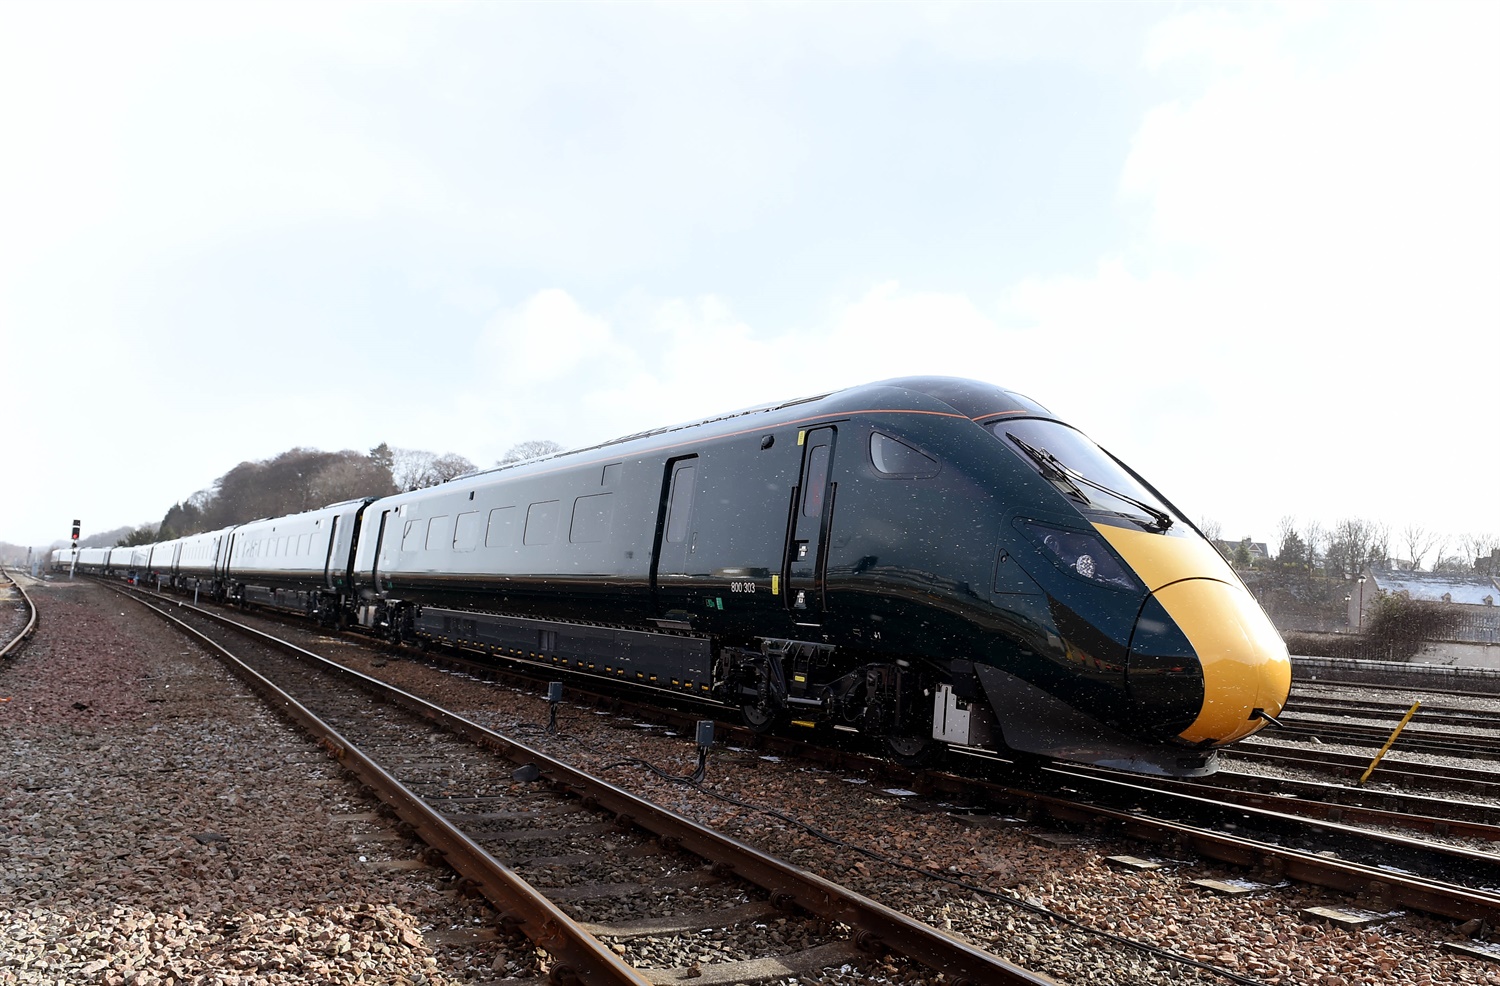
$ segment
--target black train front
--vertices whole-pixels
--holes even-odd
[[[1285,703],[1291,678],[1286,648],[1263,612],[1211,545],[1149,485],[1078,432],[1023,396],[986,384],[950,378],[907,378],[657,431],[372,502],[365,512],[354,564],[359,622],[397,637],[419,637],[734,706],[757,728],[784,722],[857,731],[878,740],[894,755],[914,758],[944,744],[982,747],[1151,772],[1194,775],[1213,769],[1212,749],[1258,731]]]

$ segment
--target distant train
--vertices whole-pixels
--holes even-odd
[[[791,724],[858,732],[907,761],[947,746],[977,747],[1163,774],[1198,775],[1215,769],[1214,749],[1258,731],[1284,707],[1291,680],[1286,646],[1238,577],[1184,515],[1128,467],[1032,400],[991,385],[953,378],[903,378],[726,415],[471,475],[424,490],[349,502],[147,546],[77,551],[81,571],[134,577],[244,605],[273,607],[400,641],[434,643],[682,695],[736,710],[755,729]]]

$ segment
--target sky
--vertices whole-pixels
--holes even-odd
[[[906,374],[946,374],[996,383],[1040,401],[1141,472],[1190,517],[1275,546],[1277,523],[1361,519],[1458,535],[1500,531],[1500,4],[327,3],[97,4],[17,1],[0,5],[0,469],[0,540],[41,546],[63,537],[75,516],[88,532],[151,522],[238,464],[298,447],[365,450],[379,444],[462,454],[483,467],[530,438],[579,447],[647,428]]]

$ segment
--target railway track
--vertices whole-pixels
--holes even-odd
[[[10,656],[34,631],[37,625],[37,610],[22,584],[7,571],[0,570],[4,577],[4,584],[0,584],[0,597],[10,597],[8,600],[0,598],[0,602],[18,602],[25,614],[25,621],[18,619],[11,621],[9,625],[13,627],[19,624],[19,628],[0,645],[0,660]]]
[[[954,983],[1050,983],[956,938],[639,798],[413,696],[248,627],[188,606],[147,605],[222,655],[249,685],[310,733],[394,809],[414,832],[507,916],[507,922],[552,956],[551,979],[561,983],[755,982],[846,963],[872,962],[889,951],[942,973]],[[659,956],[683,955],[685,949],[700,956],[692,966],[661,966]]]
[[[1382,856],[1411,854],[1452,859],[1447,871],[1478,863],[1492,876],[1500,856],[1402,837],[1203,797],[1194,810],[1218,815],[1217,827],[1192,823],[1179,798],[1171,816],[1151,814],[1130,800],[1169,794],[1152,779],[1069,765],[1042,769],[1053,792],[1042,791],[1037,783],[1020,789],[1007,781],[995,782],[987,794],[988,802],[1039,823],[1050,821],[1063,827],[1154,844],[1172,852],[1191,851],[1204,858],[1252,870],[1274,881],[1288,879],[1353,894],[1370,905],[1408,908],[1434,915],[1465,920],[1500,921],[1500,892],[1485,887],[1461,885],[1442,878],[1405,872],[1386,864]],[[933,774],[928,783],[948,796],[972,796],[973,779]],[[1277,828],[1293,836],[1271,841],[1246,822],[1250,815],[1261,829]],[[1102,784],[1133,792],[1124,800],[1115,794],[1101,795]],[[1328,833],[1337,833],[1339,850],[1332,850]],[[1381,865],[1365,865],[1357,859],[1382,859]],[[1223,826],[1226,818],[1234,818],[1233,831]]]
[[[1314,804],[1298,805],[1292,798],[1274,798],[1216,789],[1208,785],[1133,777],[1106,770],[1060,766],[1044,771],[1067,790],[1085,796],[1090,804],[1103,804],[1141,816],[1181,820],[1192,819],[1214,832],[1226,832],[1269,845],[1343,859],[1380,859],[1382,867],[1421,877],[1426,885],[1453,888],[1452,910],[1439,912],[1451,917],[1476,916],[1468,908],[1479,907],[1493,912],[1500,899],[1494,887],[1500,886],[1500,857],[1491,851],[1418,838],[1370,825],[1401,826],[1401,813],[1367,811]],[[1453,822],[1448,832],[1492,843],[1500,837],[1500,827]],[[1331,885],[1348,888],[1351,873],[1336,867]],[[1418,907],[1415,897],[1401,902]],[[1325,817],[1336,812],[1340,818]]]
[[[1490,841],[1492,829],[1500,828],[1500,804],[1479,802],[1370,787],[1357,787],[1325,781],[1258,774],[1222,767],[1207,783],[1218,792],[1238,792],[1247,796],[1269,796],[1276,804],[1289,803],[1292,810],[1337,821],[1362,819],[1367,823],[1443,836],[1462,837]]]
[[[1410,701],[1380,702],[1368,699],[1346,699],[1329,696],[1320,696],[1315,699],[1298,697],[1292,709],[1295,715],[1315,714],[1387,721],[1394,724],[1410,709]],[[1454,708],[1441,708],[1425,700],[1425,693],[1420,689],[1411,689],[1410,694],[1424,699],[1424,703],[1412,720],[1413,724],[1419,726],[1441,725],[1446,728],[1470,729],[1493,736],[1498,735],[1496,713],[1492,711],[1479,711]],[[1494,696],[1473,696],[1492,699]]]
[[[1500,867],[1500,857],[1489,851],[1475,852],[1446,843],[1424,842],[1415,844],[1401,835],[1402,831],[1471,840],[1483,844],[1500,844],[1500,824],[1480,818],[1457,817],[1441,810],[1448,802],[1429,799],[1420,806],[1432,809],[1433,814],[1421,814],[1415,801],[1402,798],[1395,809],[1318,799],[1305,789],[1301,795],[1265,792],[1221,784],[1217,774],[1207,782],[1157,778],[1139,778],[1102,768],[1071,766],[1057,769],[1066,784],[1078,780],[1120,785],[1128,798],[1133,791],[1145,796],[1164,796],[1163,803],[1201,809],[1205,819],[1216,820],[1239,829],[1267,825],[1284,835],[1299,836],[1302,830],[1319,828],[1320,823],[1332,823],[1327,832],[1342,831],[1348,826],[1361,826],[1351,836],[1386,842],[1401,849],[1430,854],[1440,869],[1451,860],[1461,860],[1469,874]],[[1500,870],[1488,877],[1500,886]],[[1491,817],[1500,809],[1491,809]]]
[[[1307,772],[1311,776],[1341,779],[1355,785],[1371,763],[1373,752],[1356,754],[1282,743],[1254,738],[1240,743],[1224,754],[1228,762],[1243,760]],[[1500,770],[1394,758],[1388,755],[1380,763],[1369,780],[1407,788],[1421,787],[1454,793],[1467,793],[1500,799]]]
[[[1387,724],[1310,718],[1300,714],[1282,716],[1283,727],[1278,730],[1278,738],[1316,739],[1320,742],[1340,742],[1352,745],[1366,745],[1378,748],[1388,740],[1399,719],[1395,717]],[[1447,730],[1432,730],[1420,725],[1409,725],[1400,734],[1392,748],[1444,756],[1500,758],[1500,734],[1474,732],[1458,734]]]
[[[1094,784],[1087,793],[1059,791],[1056,779],[1039,787],[1023,776],[1011,775],[994,782],[938,771],[912,772],[850,750],[835,750],[789,737],[762,735],[720,724],[738,742],[847,769],[855,767],[886,774],[928,796],[1025,815],[1030,818],[1197,852],[1201,857],[1251,869],[1278,881],[1284,877],[1357,895],[1364,902],[1417,910],[1446,917],[1500,924],[1500,897],[1483,886],[1462,886],[1443,877],[1468,872],[1478,884],[1500,883],[1500,859],[1492,854],[1359,827],[1403,828],[1420,833],[1493,842],[1500,834],[1493,821],[1495,811],[1475,806],[1472,818],[1459,813],[1412,815],[1400,795],[1389,795],[1387,809],[1277,798],[1215,786],[1148,779],[1111,772],[1069,767],[1057,775],[1072,784]],[[490,678],[494,668],[449,652],[430,652],[424,657],[444,667]],[[663,720],[676,729],[691,731],[691,714],[623,703],[628,714]],[[1365,866],[1353,860],[1388,857],[1440,875],[1432,877],[1393,872],[1388,866]],[[1157,799],[1155,815],[1127,801],[1148,797]],[[1098,792],[1110,788],[1132,792],[1123,803],[1116,794],[1105,800]],[[618,698],[598,695],[598,701],[620,707]],[[1246,834],[1257,826],[1262,830],[1256,837]],[[574,689],[570,701],[584,698]]]

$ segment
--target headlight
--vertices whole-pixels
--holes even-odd
[[[1056,565],[1071,574],[1092,583],[1137,590],[1144,588],[1115,557],[1102,539],[1093,534],[1059,528],[1028,521],[1022,521],[1017,525],[1039,545]]]

